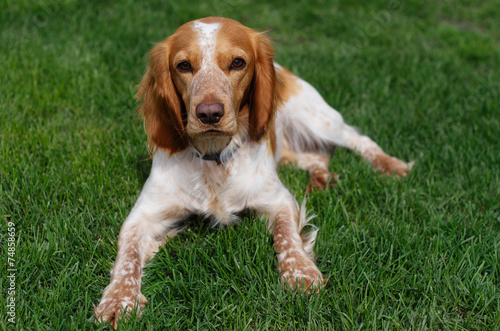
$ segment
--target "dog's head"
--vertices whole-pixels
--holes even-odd
[[[174,154],[192,144],[203,153],[220,152],[236,134],[247,135],[250,140],[257,141],[264,135],[273,116],[278,98],[277,81],[273,63],[273,50],[268,37],[229,19],[212,17],[185,23],[173,35],[156,45],[151,53],[148,68],[141,82],[137,97],[142,100],[140,110],[144,118],[150,144]]]

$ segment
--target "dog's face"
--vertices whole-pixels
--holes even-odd
[[[174,34],[170,66],[172,78],[186,108],[187,116],[186,132],[191,137],[195,138],[201,135],[216,135],[231,136],[235,134],[237,129],[237,122],[236,118],[242,105],[246,101],[244,97],[249,91],[254,72],[255,56],[252,49],[252,42],[241,26],[234,24],[227,24],[223,27],[228,30],[226,33],[220,32],[224,25],[218,22],[206,23],[197,21],[189,23],[185,28],[191,31],[188,35],[190,40],[183,40],[184,31]]]
[[[265,132],[275,107],[276,91],[276,81],[272,58],[273,52],[267,37],[232,20],[217,18],[208,18],[187,23],[179,28],[173,35],[155,47],[152,52],[149,67],[142,81],[138,97],[143,99],[141,110],[144,116],[150,141],[158,147],[175,152],[189,144],[204,145],[199,142],[213,142],[211,147],[204,148],[206,153],[220,151],[237,132],[246,131],[252,140],[258,140]]]

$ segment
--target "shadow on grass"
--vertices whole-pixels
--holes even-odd
[[[150,174],[151,170],[152,162],[152,158],[148,155],[150,154],[142,153],[136,160],[136,164],[135,171],[136,169],[137,178],[139,179],[141,186],[145,186],[144,185]]]

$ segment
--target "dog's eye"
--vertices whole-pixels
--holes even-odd
[[[231,68],[229,69],[237,69],[235,70],[242,69],[246,64],[246,63],[243,59],[239,58],[235,58],[237,59],[234,59],[231,65]]]
[[[191,72],[192,70],[192,68],[189,62],[185,61],[181,62],[177,65],[178,70],[182,72]]]

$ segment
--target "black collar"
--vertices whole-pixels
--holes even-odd
[[[222,152],[222,151],[216,153],[206,154],[202,156],[201,155],[200,151],[199,151],[193,146],[195,150],[193,153],[195,156],[201,158],[202,160],[209,161],[215,161],[219,166],[223,161],[225,162],[229,161],[234,155],[239,148],[244,145],[248,138],[244,137],[239,144],[237,144],[224,154],[224,159],[221,158]]]
[[[225,153],[225,157],[224,160],[221,157],[222,151],[220,152],[208,154],[201,156],[201,154],[197,149],[193,154],[197,157],[207,161],[215,161],[217,165],[219,165],[224,161],[226,161],[230,160],[241,146],[237,145],[234,147],[229,151]],[[241,145],[243,145],[246,140],[244,138]]]
[[[204,160],[210,161],[214,161],[219,165],[222,163],[221,158],[221,152],[217,153],[211,154],[206,154],[202,157],[201,158]],[[232,156],[232,152],[229,156],[228,154],[228,158]],[[198,157],[200,157],[200,156],[201,155],[197,154]]]

